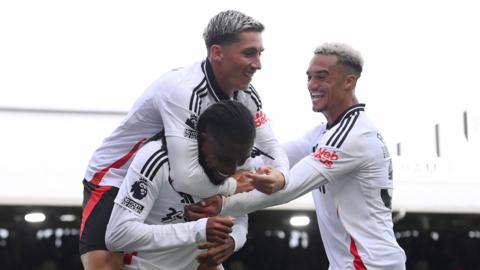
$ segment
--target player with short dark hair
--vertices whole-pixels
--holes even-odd
[[[106,241],[108,250],[129,252],[124,269],[189,269],[196,270],[199,265],[195,259],[201,252],[196,245],[203,243],[211,249],[204,260],[202,267],[218,265],[245,243],[248,224],[246,216],[236,217],[233,232],[229,235],[233,221],[231,217],[216,217],[189,222],[185,222],[183,215],[184,206],[192,203],[199,202],[200,198],[178,191],[172,186],[169,170],[168,145],[164,137],[162,139],[149,142],[142,147],[135,156],[119,191],[106,232]],[[206,172],[215,176],[220,171],[228,176],[234,174],[236,166],[241,166],[250,155],[255,135],[255,128],[253,118],[249,110],[239,102],[231,101],[223,101],[212,105],[201,114],[198,121],[198,132],[199,154]],[[226,178],[217,178],[215,184],[221,184]]]

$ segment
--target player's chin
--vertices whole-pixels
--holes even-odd
[[[244,76],[242,81],[239,83],[238,88],[238,89],[247,90],[252,80],[252,77],[250,77]]]
[[[220,185],[224,183],[226,181],[227,177],[224,176],[217,173],[213,173],[211,177],[210,176],[210,181],[215,185]]]
[[[211,182],[215,185],[222,185],[225,181],[227,178],[222,178],[224,179],[211,179]]]
[[[316,104],[318,103],[312,102],[312,110],[315,112],[321,112],[325,111],[326,107],[327,106]]]

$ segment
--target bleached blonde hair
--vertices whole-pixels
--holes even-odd
[[[323,44],[319,46],[314,50],[314,54],[323,55],[336,55],[338,63],[346,67],[351,69],[359,78],[363,69],[363,60],[360,53],[347,44],[335,42],[329,42]]]

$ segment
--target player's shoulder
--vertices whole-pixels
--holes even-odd
[[[155,94],[164,94],[168,96],[184,93],[190,94],[192,90],[199,86],[200,84],[205,83],[205,75],[202,70],[202,62],[196,62],[188,66],[175,68],[165,73],[154,82],[152,86],[155,90]],[[158,91],[160,89],[163,91]]]
[[[154,140],[146,143],[142,146],[136,154],[133,161],[131,165],[134,169],[142,175],[152,180],[155,176],[159,169],[168,164],[168,157],[167,150],[162,141],[163,140]]]
[[[327,131],[323,139],[325,146],[351,152],[355,152],[362,151],[364,145],[371,140],[373,135],[376,134],[376,129],[367,118],[364,112],[364,104],[358,104],[360,105],[353,106],[342,115],[337,120],[332,126],[327,126]]]
[[[139,150],[137,154],[137,156],[149,156],[154,153],[160,150],[166,151],[167,150],[162,148],[164,148],[163,141],[160,139],[156,140],[150,140],[145,143]]]
[[[322,138],[327,131],[327,123],[325,122],[323,122],[319,124],[310,129],[304,134],[304,139],[305,137],[308,141],[317,142]]]
[[[361,157],[364,159],[368,159],[372,157],[375,157],[382,153],[383,149],[385,148],[385,144],[381,135],[377,128],[373,124],[364,114],[358,117],[357,122],[350,132],[350,133],[345,139],[343,144],[339,148],[340,151],[348,153],[355,156]]]

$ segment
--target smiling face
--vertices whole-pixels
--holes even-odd
[[[261,68],[260,56],[264,49],[260,32],[252,31],[245,31],[238,34],[236,41],[222,45],[215,44],[211,46],[209,59],[212,65],[216,79],[219,85],[226,94],[230,96],[237,90],[243,90],[247,89],[255,72]]]
[[[357,77],[355,75],[348,73],[346,69],[341,65],[337,63],[337,56],[333,55],[329,55],[315,54],[311,61],[307,71],[308,83],[308,88],[312,102],[312,109],[316,112],[322,112],[330,123],[334,121],[339,115],[349,107],[353,105],[353,91]]]
[[[237,166],[241,166],[250,156],[253,145],[253,142],[245,144],[238,144],[226,142],[228,139],[217,139],[213,136],[209,135],[208,128],[207,131],[201,134],[200,153],[200,163],[212,182],[217,185],[223,183],[229,176],[233,175],[236,170]]]

